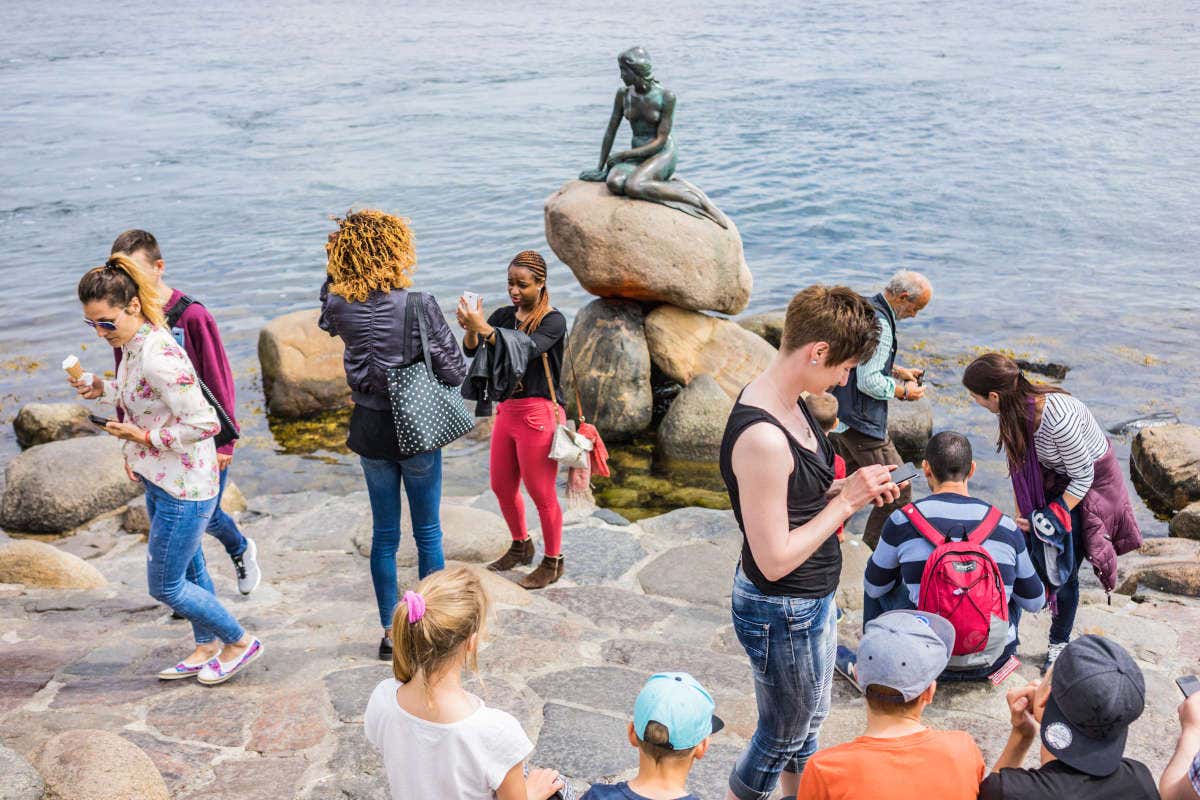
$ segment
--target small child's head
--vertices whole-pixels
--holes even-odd
[[[661,767],[666,762],[678,763],[682,768],[690,768],[693,759],[703,757],[707,749],[710,736],[723,728],[724,724],[714,713],[715,704],[711,696],[696,679],[686,673],[660,673],[652,676],[646,683],[635,701],[634,720],[629,729],[630,743],[639,748],[643,755]]]
[[[465,566],[435,572],[420,582],[415,591],[406,591],[394,614],[392,627],[393,651],[393,671],[397,680],[408,683],[419,674],[432,685],[447,669],[468,661],[472,669],[477,669],[476,657],[488,610],[488,599],[479,578]]]
[[[945,669],[953,652],[955,631],[951,622],[937,615],[921,611],[899,610],[883,614],[867,624],[860,644],[855,668],[859,685],[863,688],[870,712],[891,716],[918,716],[932,700],[936,689],[936,679]]]
[[[826,434],[830,432],[838,425],[838,400],[828,392],[823,392],[819,394],[809,394],[804,399],[805,404],[817,423]]]
[[[140,229],[130,229],[119,234],[114,241],[110,250],[110,254],[124,253],[145,269],[157,275],[161,274],[163,267],[163,260],[160,248],[155,237],[150,232]]]

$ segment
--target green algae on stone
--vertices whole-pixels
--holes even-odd
[[[351,409],[347,408],[324,413],[313,417],[300,419],[285,419],[268,415],[268,425],[275,442],[277,452],[292,455],[311,455],[322,451],[345,454],[350,452],[346,445],[346,439]]]

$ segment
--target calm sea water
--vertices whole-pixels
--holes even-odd
[[[149,2],[7,2],[0,38],[0,272],[0,402],[7,421],[23,402],[69,400],[57,362],[86,343],[85,364],[101,368],[107,357],[80,320],[73,287],[83,270],[100,262],[117,231],[137,225],[158,234],[173,283],[203,300],[218,317],[239,377],[239,413],[249,428],[237,477],[248,490],[356,486],[357,470],[344,456],[281,456],[263,417],[254,342],[264,319],[315,304],[329,216],[357,205],[378,207],[410,217],[420,246],[419,285],[450,301],[467,287],[502,300],[503,267],[514,251],[530,247],[544,251],[541,202],[566,179],[594,163],[618,78],[614,55],[634,43],[648,47],[660,79],[679,96],[676,124],[681,174],[700,185],[739,225],[756,282],[751,311],[777,307],[810,281],[840,282],[871,291],[897,266],[921,269],[935,281],[935,303],[901,330],[904,349],[931,361],[940,425],[968,430],[980,451],[982,491],[1000,494],[1006,481],[989,447],[995,423],[965,401],[957,379],[973,348],[1002,347],[1071,365],[1066,387],[1090,404],[1104,425],[1163,408],[1200,422],[1194,354],[1200,304],[1196,257],[1200,250],[1200,7],[1195,2],[809,3],[793,8],[759,2],[606,6],[574,0],[542,6],[492,4],[212,3],[182,11]],[[550,280],[556,304],[571,313],[588,300],[567,269],[555,261]],[[10,428],[0,438],[0,460],[17,452]],[[1153,532],[1164,526],[1138,511]]]

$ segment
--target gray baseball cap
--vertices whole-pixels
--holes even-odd
[[[1054,663],[1050,677],[1051,687],[1040,730],[1042,741],[1046,748],[1065,764],[1089,775],[1105,778],[1119,767],[1124,751],[1129,725],[1143,713],[1145,701],[1145,684],[1142,672],[1126,650],[1109,639],[1094,635],[1084,635],[1069,643]]]
[[[872,684],[899,691],[906,702],[912,701],[930,686],[946,667],[953,651],[955,631],[949,620],[934,614],[912,610],[896,610],[881,615],[867,624],[860,644],[855,668],[859,685],[865,692]]]

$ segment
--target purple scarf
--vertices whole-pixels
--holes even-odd
[[[1028,518],[1033,511],[1044,506],[1046,502],[1042,468],[1037,456],[1034,440],[1034,419],[1036,412],[1035,397],[1031,396],[1028,399],[1027,422],[1027,445],[1024,460],[1016,469],[1010,461],[1010,476],[1019,512],[1023,517]]]

